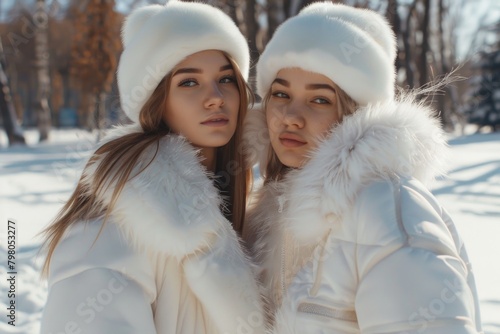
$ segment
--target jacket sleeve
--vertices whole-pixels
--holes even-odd
[[[116,271],[104,268],[96,268],[79,273],[56,283],[51,287],[43,315],[41,333],[93,333],[97,334],[118,333],[130,334],[137,333],[156,333],[151,306],[146,295],[140,285]]]
[[[58,333],[156,333],[152,306],[156,293],[152,268],[144,257],[138,255],[121,235],[117,226],[109,221],[100,231],[101,222],[81,223],[74,225],[56,248],[51,260],[48,283],[49,292],[42,318],[41,334]]]
[[[452,233],[442,217],[442,210],[432,195],[417,181],[380,182],[370,186],[362,192],[356,203],[356,219],[358,223],[356,260],[359,280],[355,303],[358,322],[362,333],[395,333],[464,334],[480,332],[480,325],[476,324],[476,297],[475,287],[469,284],[470,265],[460,256],[462,245],[455,231]]]

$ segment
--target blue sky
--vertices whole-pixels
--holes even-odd
[[[485,26],[493,24],[496,22],[500,22],[500,1],[496,0],[467,0],[464,7],[461,10],[460,24],[457,28],[456,32],[458,35],[458,46],[459,56],[464,57],[467,53],[468,49],[470,48],[474,38],[476,38],[477,29],[481,25]],[[458,5],[461,1],[453,2]],[[489,37],[494,37],[493,34],[489,34]]]

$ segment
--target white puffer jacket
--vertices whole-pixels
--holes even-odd
[[[221,197],[199,162],[194,148],[182,138],[174,135],[161,138],[157,152],[154,144],[145,150],[136,168],[140,170],[153,160],[142,173],[128,181],[119,197],[109,220],[103,227],[102,220],[77,223],[70,228],[56,248],[50,265],[48,298],[43,316],[41,333],[152,333],[164,334],[225,333],[232,334],[240,332],[264,333],[264,324],[260,296],[250,263],[242,251],[237,235],[219,210]],[[141,130],[135,126],[125,126],[114,130],[105,141]],[[91,182],[99,161],[86,170],[86,182]],[[113,187],[98,198],[108,205]]]
[[[247,222],[248,230],[243,234],[261,266],[261,280],[268,300],[273,333],[361,333],[365,334],[402,333],[464,334],[481,332],[479,308],[474,279],[464,246],[451,219],[424,185],[441,171],[446,148],[438,122],[431,115],[431,111],[410,101],[400,101],[361,109],[334,128],[303,168],[291,171],[281,182],[269,182],[257,191]],[[246,140],[250,142],[250,155],[264,165],[269,145],[264,115],[261,111],[251,111],[247,120]]]

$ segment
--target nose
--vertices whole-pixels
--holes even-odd
[[[205,108],[210,109],[219,108],[223,106],[224,104],[224,97],[219,87],[216,83],[213,83],[208,89],[207,95],[206,99],[204,103]]]
[[[294,104],[293,102],[284,107],[283,114],[283,123],[288,126],[291,127],[301,128],[303,127],[305,122],[301,111],[304,110],[305,106],[299,105],[301,104],[295,102]]]

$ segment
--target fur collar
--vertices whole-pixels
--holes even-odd
[[[342,123],[332,128],[330,134],[321,141],[317,149],[311,153],[311,158],[304,166],[289,173],[282,182],[285,190],[280,201],[286,203],[286,209],[283,213],[283,221],[297,239],[305,243],[316,243],[326,231],[334,227],[336,223],[341,222],[346,210],[350,209],[359,191],[365,186],[378,179],[387,179],[394,176],[413,177],[427,184],[443,171],[447,147],[439,122],[434,116],[432,109],[416,103],[410,98],[402,98],[397,101],[391,101],[358,109],[353,115],[346,117]],[[270,146],[268,137],[261,133],[267,131],[264,112],[255,110],[250,112],[246,120],[247,130],[245,137],[253,163],[259,163],[262,173],[267,161],[268,151]]]
[[[156,145],[150,145],[142,154],[131,175],[136,175],[128,181],[117,199],[111,214],[111,221],[119,225],[136,247],[154,253],[165,253],[180,259],[186,255],[206,248],[215,235],[223,234],[232,235],[230,223],[223,217],[219,208],[222,201],[217,190],[210,179],[209,174],[200,163],[196,150],[182,137],[175,135],[167,135],[159,141],[158,150]],[[102,143],[108,142],[124,135],[142,131],[138,125],[118,126],[109,131]],[[86,168],[83,175],[83,181],[92,187],[96,170],[102,159],[98,160]],[[96,196],[103,205],[109,205],[115,184],[111,183],[106,191]],[[142,173],[136,174],[145,167]]]

